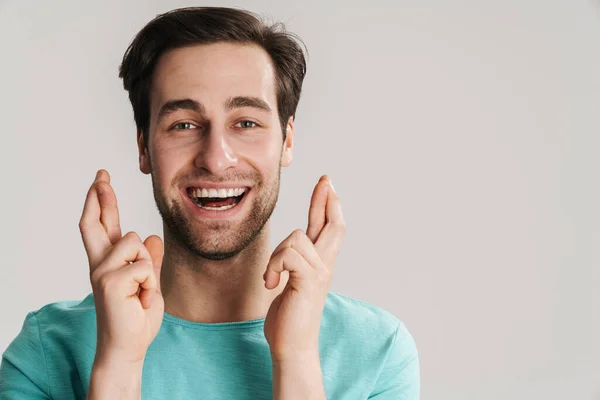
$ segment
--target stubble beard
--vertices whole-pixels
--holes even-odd
[[[279,166],[276,178],[273,182],[265,184],[257,174],[253,176],[254,184],[251,190],[253,196],[252,204],[245,204],[251,199],[245,199],[244,207],[250,206],[250,210],[246,218],[241,221],[205,221],[201,224],[196,221],[191,220],[183,210],[183,199],[179,197],[172,199],[171,206],[167,205],[166,198],[161,189],[160,183],[155,181],[156,174],[152,173],[152,180],[155,202],[171,239],[196,256],[210,260],[223,260],[233,257],[238,254],[250,245],[260,233],[274,211],[278,198],[280,183],[281,167]]]

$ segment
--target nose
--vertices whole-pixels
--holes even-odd
[[[216,128],[212,128],[206,133],[203,141],[201,150],[196,158],[196,167],[206,169],[214,175],[218,175],[230,167],[235,166],[238,162],[238,158],[228,142],[227,132],[222,129]]]

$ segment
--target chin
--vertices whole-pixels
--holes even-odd
[[[208,260],[219,261],[229,259],[239,254],[240,250],[237,250],[229,252],[216,251],[206,252],[197,249],[196,253],[198,256]]]

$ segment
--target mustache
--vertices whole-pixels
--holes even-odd
[[[226,174],[217,176],[213,174],[208,173],[206,174],[189,176],[180,181],[187,182],[194,182],[201,181],[209,183],[223,183],[228,182],[249,181],[260,182],[261,180],[260,175],[256,172],[245,172],[233,171]]]

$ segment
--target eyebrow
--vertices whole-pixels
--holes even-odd
[[[240,96],[236,96],[228,99],[225,104],[226,110],[229,111],[238,108],[248,107],[257,109],[264,112],[271,113],[271,109],[267,103],[263,100],[257,97]]]
[[[173,112],[180,110],[187,110],[196,112],[200,114],[205,114],[205,110],[203,105],[196,101],[191,99],[181,99],[179,100],[174,100],[168,101],[160,108],[157,119],[157,122],[159,122]],[[269,113],[273,112],[272,111],[269,105],[263,100],[257,97],[247,96],[236,96],[228,99],[225,103],[225,108],[228,112],[234,109],[248,107]]]

